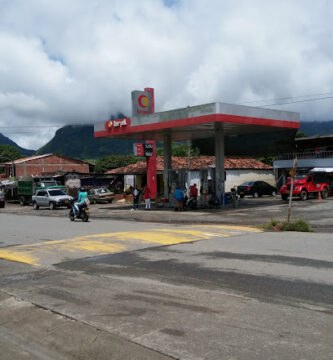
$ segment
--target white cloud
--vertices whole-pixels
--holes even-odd
[[[23,146],[38,148],[52,137],[56,128],[66,124],[86,124],[105,119],[119,112],[130,114],[130,91],[148,86],[156,88],[156,111],[214,101],[242,103],[247,101],[333,92],[333,48],[331,44],[333,3],[323,0],[268,1],[186,0],[95,0],[48,1],[42,0],[0,0],[0,131]],[[321,101],[279,107],[283,109],[300,111],[302,120],[319,120],[332,119],[332,98]]]

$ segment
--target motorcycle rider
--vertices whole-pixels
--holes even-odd
[[[74,203],[73,211],[75,217],[80,213],[82,208],[88,200],[88,193],[81,188],[79,190],[78,199],[76,203]]]

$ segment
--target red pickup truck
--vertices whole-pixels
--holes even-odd
[[[301,200],[307,200],[310,194],[317,195],[320,191],[322,198],[326,198],[328,195],[330,187],[329,188],[329,183],[322,179],[315,179],[313,174],[304,174],[300,175],[296,175],[294,178],[293,188],[292,192],[292,196],[299,196]],[[287,178],[287,184],[282,186],[280,189],[280,193],[283,200],[285,200],[289,197],[291,184],[291,178]]]

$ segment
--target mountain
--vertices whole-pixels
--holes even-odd
[[[300,131],[302,131],[307,135],[305,136],[325,135],[332,135],[333,133],[333,121],[312,121],[308,122],[301,122]]]
[[[55,153],[59,153],[64,156],[82,159],[96,159],[106,155],[122,155],[133,154],[133,145],[136,141],[132,140],[128,140],[105,138],[94,138],[94,129],[93,125],[68,125],[57,130],[54,137],[44,146],[37,150],[37,154]]]
[[[105,138],[94,138],[94,129],[93,125],[71,125],[60,128],[53,138],[45,145],[38,150],[37,149],[37,154],[53,153],[59,153],[65,156],[82,159],[96,159],[106,155],[124,155],[133,154],[133,145],[136,141],[132,140],[128,140]],[[301,122],[300,132],[301,130],[308,136],[333,134],[333,121],[320,122],[312,121],[310,122]],[[201,149],[201,153],[204,154],[207,146],[209,149],[213,142],[205,140],[202,145],[197,144]],[[13,144],[17,145],[7,138]],[[0,144],[1,142],[1,135],[0,137]]]
[[[19,146],[13,141],[7,137],[0,133],[0,145],[10,145],[15,147],[19,150],[22,155],[26,156],[30,156],[35,154],[35,150],[31,150],[23,148]]]

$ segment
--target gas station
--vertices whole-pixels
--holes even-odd
[[[94,134],[95,138],[102,137],[133,139],[146,142],[139,150],[140,154],[146,156],[147,162],[147,184],[152,194],[152,198],[156,198],[156,164],[155,141],[162,141],[164,149],[164,171],[163,175],[164,185],[164,197],[169,198],[169,179],[172,168],[171,157],[171,144],[175,141],[183,141],[214,138],[215,160],[214,184],[216,193],[223,207],[225,188],[225,173],[224,164],[226,139],[231,138],[240,139],[239,147],[243,146],[242,136],[249,135],[253,137],[267,137],[269,142],[275,142],[270,139],[285,137],[287,133],[293,137],[300,126],[300,113],[216,102],[160,112],[155,112],[154,89],[145,87],[144,91],[132,91],[132,116],[115,120],[110,120],[94,124]],[[265,153],[264,146],[261,153]]]

